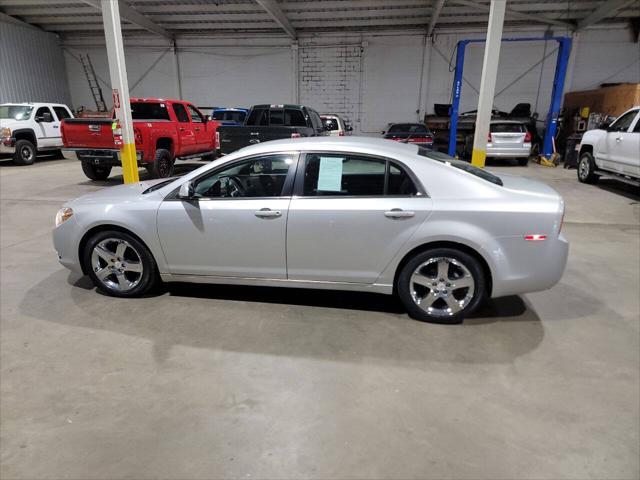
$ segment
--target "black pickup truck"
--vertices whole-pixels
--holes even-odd
[[[329,135],[318,113],[310,107],[298,105],[264,105],[256,105],[252,107],[242,126],[222,126],[218,128],[220,143],[220,153],[224,155],[249,145],[277,139]]]

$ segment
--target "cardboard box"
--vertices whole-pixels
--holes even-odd
[[[571,114],[575,111],[587,106],[591,112],[593,112],[617,117],[632,107],[640,105],[640,83],[628,83],[618,85],[605,87],[593,90],[569,92],[565,94],[564,103],[564,108]]]

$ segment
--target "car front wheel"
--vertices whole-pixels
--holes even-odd
[[[445,324],[461,323],[467,316],[473,312],[484,299],[486,292],[486,280],[480,263],[472,256],[464,252],[449,248],[435,248],[417,254],[406,263],[399,274],[396,287],[397,293],[411,317],[423,321]]]
[[[599,176],[595,174],[595,163],[593,157],[590,152],[586,152],[581,155],[579,162],[577,170],[578,180],[582,183],[586,183],[590,184],[594,183],[598,180]]]
[[[157,284],[158,280],[157,267],[152,255],[145,245],[131,235],[120,231],[102,231],[90,238],[86,245],[83,258],[85,269],[98,289],[109,295],[119,297],[136,297],[144,294]]]

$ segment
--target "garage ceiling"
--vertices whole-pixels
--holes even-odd
[[[262,35],[269,34],[283,34],[293,37],[310,32],[327,31],[406,30],[471,29],[486,26],[488,20],[489,0],[483,0],[203,0],[120,0],[124,36],[159,35],[170,38],[192,35],[221,35],[235,33]],[[506,26],[549,26],[556,29],[579,29],[596,23],[617,22],[640,16],[640,0],[600,0],[542,1],[510,0],[507,5]],[[58,33],[64,39],[102,35],[103,28],[98,0],[0,0],[0,12],[47,31]]]

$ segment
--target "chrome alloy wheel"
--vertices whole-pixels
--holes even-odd
[[[121,292],[126,292],[136,287],[142,279],[143,270],[143,266],[140,254],[131,244],[124,240],[115,238],[108,238],[101,241],[94,247],[91,257],[91,265],[95,275],[101,283],[109,289]]]
[[[464,309],[473,299],[475,288],[475,282],[468,268],[460,261],[452,258],[442,257],[435,257],[429,259],[417,267],[412,274],[410,280],[410,293],[415,304],[428,314],[438,317],[446,317],[455,315]]]
[[[588,177],[590,172],[590,168],[589,159],[585,156],[580,159],[578,166],[578,173],[579,177],[583,180],[587,178]]]

